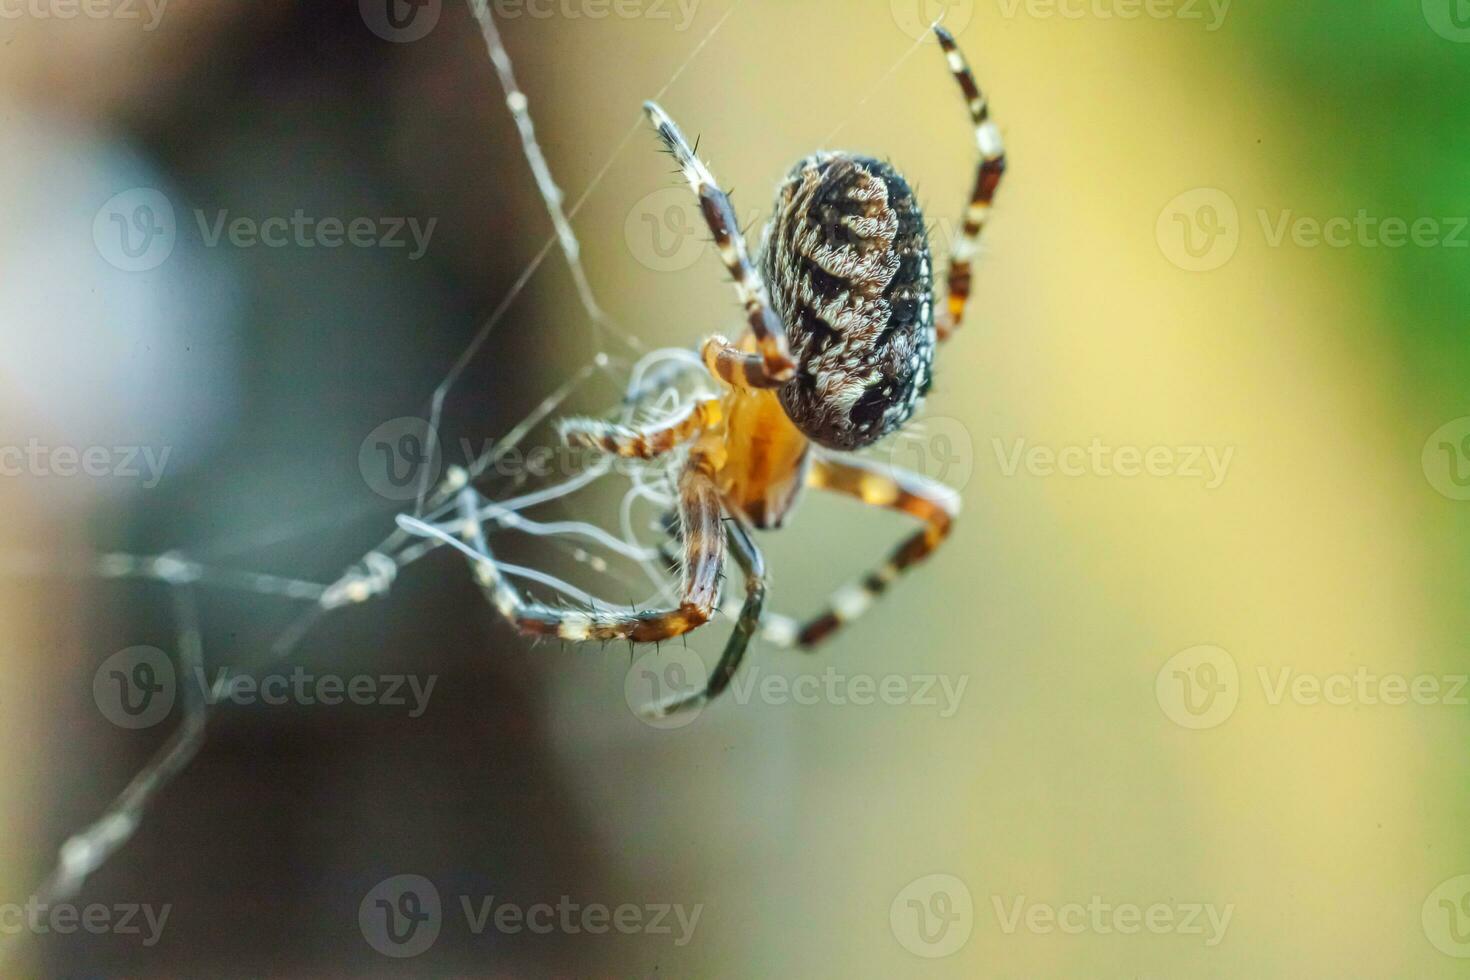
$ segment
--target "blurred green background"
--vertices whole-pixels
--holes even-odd
[[[570,4],[496,8],[553,170],[572,202],[597,181],[575,221],[592,285],[614,320],[647,346],[688,345],[739,320],[716,255],[699,247],[668,163],[636,121],[642,99],[661,95],[750,221],[793,160],[824,144],[887,156],[916,184],[944,251],[970,185],[975,144],[938,51],[913,35],[943,9],[990,97],[1012,161],[979,260],[971,324],[943,350],[926,422],[880,454],[961,485],[966,511],[946,548],[814,659],[757,645],[745,678],[836,676],[847,697],[729,696],[680,728],[650,729],[629,710],[638,667],[681,662],[526,646],[513,639],[446,555],[405,570],[390,596],[318,626],[292,658],[317,670],[434,673],[439,698],[419,720],[381,709],[220,710],[201,758],[157,800],[141,831],[75,901],[172,903],[170,923],[156,947],[115,935],[31,937],[14,975],[279,976],[1463,976],[1470,951],[1470,705],[1465,704],[1470,474],[1470,229],[1470,5],[1448,0],[1373,5],[1009,0],[641,3],[629,18]],[[550,231],[477,32],[457,2],[421,40],[392,44],[368,30],[357,4],[172,2],[153,32],[117,19],[0,19],[8,223],[1,233],[6,443],[131,439],[176,445],[176,468],[152,491],[15,478],[0,484],[16,551],[183,550],[214,562],[326,581],[379,540],[394,511],[365,484],[357,450],[377,424],[416,412]],[[92,703],[92,674],[109,654],[137,643],[173,644],[167,602],[144,586],[5,578],[0,729],[16,760],[0,778],[0,902],[24,902],[67,834],[96,816],[168,732],[116,729]],[[436,216],[440,223],[422,262],[380,250],[204,249],[191,229],[161,272],[119,275],[92,250],[92,215],[118,190],[162,182],[179,210]],[[553,254],[448,400],[445,440],[501,433],[598,349],[564,267]],[[815,496],[768,545],[775,610],[799,615],[875,560],[905,529],[902,520]],[[460,894],[521,902],[680,903],[703,908],[692,938],[473,933],[453,917]],[[378,881],[409,872],[433,880],[450,910],[436,945],[413,960],[381,957],[358,930],[357,904]],[[214,664],[243,662],[294,618],[288,604],[247,594],[205,605],[206,653]],[[1169,461],[1133,477],[1007,460],[1030,449],[1076,454],[1096,443]],[[957,705],[850,703],[856,682],[962,689]],[[532,542],[506,544],[515,561],[566,568]],[[1171,916],[1131,930],[1103,905]],[[1184,465],[1194,452],[1228,462],[1214,480]],[[709,662],[727,626],[689,642]],[[1391,675],[1424,695],[1393,704]],[[607,385],[576,407],[606,407]]]

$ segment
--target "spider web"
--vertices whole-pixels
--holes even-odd
[[[306,608],[258,656],[239,667],[259,671],[290,656],[311,629],[332,612],[388,594],[400,570],[444,546],[461,552],[471,565],[493,561],[502,574],[584,607],[597,601],[589,592],[546,572],[490,558],[483,527],[532,534],[597,574],[617,577],[609,556],[641,568],[653,593],[649,603],[669,599],[676,586],[669,557],[642,537],[663,528],[645,516],[666,513],[675,503],[670,477],[673,465],[629,468],[603,457],[568,479],[498,499],[481,494],[476,484],[594,377],[610,379],[625,389],[620,421],[630,423],[670,416],[691,397],[710,393],[708,374],[692,349],[649,350],[604,312],[582,263],[580,242],[571,223],[645,124],[640,112],[597,172],[568,209],[539,143],[529,107],[486,0],[472,0],[470,5],[518,132],[522,150],[554,229],[432,393],[428,406],[428,457],[437,449],[437,433],[450,392],[555,248],[561,252],[592,333],[594,356],[478,457],[450,468],[438,485],[430,485],[429,468],[424,466],[412,513],[399,514],[394,530],[333,581],[322,583],[203,564],[178,551],[157,555],[108,553],[83,562],[62,563],[12,556],[0,561],[0,573],[30,577],[61,576],[163,584],[171,600],[180,676],[203,676],[205,653],[198,604],[200,589],[235,591],[300,604]],[[64,840],[53,868],[31,895],[34,902],[46,904],[69,900],[136,833],[153,798],[189,765],[205,744],[209,714],[230,681],[224,675],[207,694],[198,684],[182,684],[182,711],[178,726],[99,817]],[[615,533],[588,521],[537,521],[524,513],[575,493],[612,475],[627,479]],[[661,100],[716,36],[739,5],[732,3],[652,98]],[[924,42],[918,39],[875,81],[828,137],[828,143]],[[789,618],[767,612],[760,634],[773,643],[788,644],[796,626]],[[0,963],[18,944],[13,935],[0,945]],[[727,614],[739,610],[738,596],[725,607]],[[282,529],[281,537],[295,537],[297,529]]]

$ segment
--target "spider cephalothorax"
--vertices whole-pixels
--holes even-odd
[[[799,162],[780,186],[759,261],[774,308],[783,321],[797,371],[778,392],[791,421],[811,440],[835,450],[854,450],[871,444],[905,424],[930,385],[935,346],[932,264],[923,215],[906,181],[892,166],[879,160],[841,153],[818,153]]]

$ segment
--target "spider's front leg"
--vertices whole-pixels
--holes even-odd
[[[928,557],[948,535],[960,509],[960,498],[953,490],[898,468],[818,457],[809,474],[808,486],[834,491],[869,504],[908,514],[922,522],[924,526],[900,545],[886,561],[860,581],[848,585],[837,593],[828,610],[804,624],[796,635],[796,644],[810,650],[868,609],[904,571]]]
[[[962,326],[971,289],[973,260],[978,243],[1006,166],[1005,152],[999,130],[989,116],[988,100],[979,89],[969,66],[951,34],[943,28],[936,26],[935,32],[944,51],[950,68],[965,95],[981,157],[972,194],[960,235],[954,242],[947,282],[947,308],[939,313],[936,323],[938,339],[944,341]]]
[[[654,425],[640,428],[609,423],[593,419],[570,418],[560,421],[558,428],[564,441],[569,445],[592,449],[625,458],[654,459],[669,452],[700,434],[719,425],[723,417],[722,403],[717,399],[701,399],[686,406],[667,419]]]
[[[486,557],[475,564],[478,580],[493,606],[524,635],[573,641],[626,639],[636,643],[657,642],[685,634],[707,623],[718,601],[725,551],[725,533],[721,520],[722,508],[715,482],[714,467],[704,452],[693,451],[679,478],[679,508],[684,554],[680,604],[673,609],[643,611],[627,607],[564,610],[525,600],[500,571],[488,549],[483,532],[475,523],[471,529],[477,549]]]
[[[749,388],[775,388],[790,380],[796,369],[788,345],[784,325],[771,307],[764,282],[751,261],[730,200],[665,111],[655,103],[647,102],[643,107],[701,203],[702,213],[740,298],[756,348],[754,352],[743,351],[718,334],[705,342],[702,355],[709,370],[733,386]]]
[[[759,630],[766,592],[766,573],[763,557],[747,524],[739,516],[731,516],[725,521],[729,546],[745,577],[745,598],[733,631],[728,639],[721,658],[710,675],[703,690],[650,708],[646,712],[649,717],[660,718],[708,703],[724,691],[739,668],[751,639]]]

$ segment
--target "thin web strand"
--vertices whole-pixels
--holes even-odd
[[[602,182],[644,122],[640,112],[569,211],[562,213],[562,192],[553,180],[537,142],[525,96],[517,87],[510,57],[501,41],[487,0],[474,0],[472,6],[506,96],[507,106],[512,111],[545,204],[557,229],[547,239],[482,326],[436,388],[429,402],[429,454],[438,447],[438,429],[444,417],[444,404],[450,390],[487,341],[550,254],[554,244],[560,244],[578,287],[578,294],[594,328],[594,340],[598,330],[608,332],[636,351],[643,346],[635,337],[616,330],[591,291],[581,258],[582,251],[571,222]],[[659,90],[657,97],[662,97],[695,61],[736,9],[733,2]],[[413,513],[421,515],[428,484],[424,478],[420,483]],[[545,185],[537,168],[537,161],[545,171]],[[512,93],[520,94],[519,102]]]

